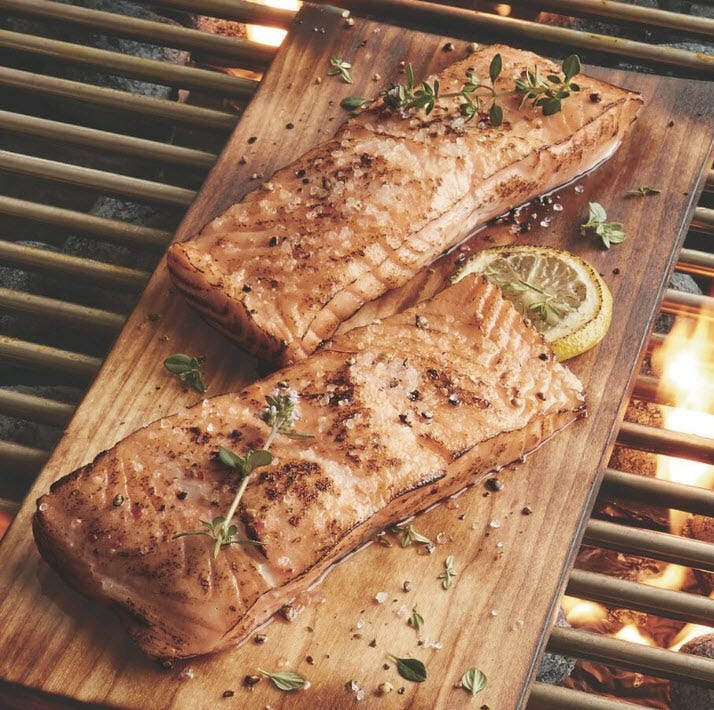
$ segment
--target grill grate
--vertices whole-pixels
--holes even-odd
[[[0,0],[8,29],[0,29],[0,86],[4,87],[0,123],[5,135],[0,152],[0,266],[6,275],[17,269],[59,284],[52,296],[11,286],[0,288],[0,363],[0,415],[21,428],[45,432],[36,441],[10,436],[0,443],[0,512],[13,513],[101,362],[178,221],[256,87],[258,73],[270,64],[275,51],[259,44],[188,27],[191,14],[286,28],[293,13],[235,0],[163,0],[157,3],[174,20],[170,23],[118,14],[52,0]],[[714,21],[705,2],[688,15],[624,3],[587,0],[546,0],[540,3],[513,2],[513,17],[468,8],[492,8],[496,3],[347,0],[338,4],[356,12],[460,37],[486,31],[498,37],[515,37],[543,48],[563,44],[584,51],[588,61],[709,79],[714,71],[711,45],[695,46],[714,37]],[[562,628],[552,630],[548,651],[604,662],[643,673],[714,686],[714,661]],[[670,592],[577,569],[571,575],[566,593],[610,605],[714,626],[714,600],[681,592]],[[714,545],[595,519],[587,527],[584,543],[714,571]],[[712,515],[714,492],[607,469],[601,494],[657,504],[666,499],[672,507],[696,514]],[[617,438],[620,445],[714,463],[714,440],[625,422]],[[712,253],[714,172],[710,175],[677,268],[711,287],[714,282],[714,257]],[[122,38],[193,53],[193,65],[134,56],[122,50],[86,47],[61,37],[66,32],[77,38],[77,27],[95,36]],[[622,702],[534,682],[529,708],[626,708]],[[58,251],[70,234],[128,253],[128,265]],[[132,221],[117,213],[89,212],[98,197],[151,206],[160,218]],[[685,294],[669,289],[661,312],[686,316],[714,302],[711,296]],[[90,70],[169,87],[160,98],[152,87],[148,95],[101,82]],[[639,375],[634,395],[648,401],[660,401],[655,377]],[[565,16],[588,17],[598,31],[583,31]],[[545,23],[540,9],[558,13],[555,24]],[[21,243],[28,232],[45,246]],[[184,101],[186,89],[199,98],[197,105]],[[663,31],[673,38],[672,46],[662,46]],[[144,134],[136,128],[138,121],[150,129]],[[33,326],[17,330],[18,320]]]

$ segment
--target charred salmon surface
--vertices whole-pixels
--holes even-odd
[[[174,243],[167,254],[171,277],[190,303],[211,323],[257,357],[283,366],[304,358],[364,304],[403,284],[485,222],[594,168],[613,153],[642,105],[641,96],[587,76],[577,77],[582,89],[562,101],[562,111],[549,116],[519,95],[504,95],[501,101],[504,118],[500,126],[491,125],[486,115],[467,121],[460,113],[460,97],[439,99],[430,114],[420,109],[388,110],[379,99],[339,128],[336,135],[285,167],[186,241]],[[493,55],[500,53],[503,67],[494,89],[507,94],[524,70],[539,71],[542,76],[561,72],[559,66],[540,56],[504,46],[489,46],[450,66],[437,77],[442,95],[460,92],[468,71],[486,80]]]
[[[580,380],[555,359],[539,334],[525,322],[497,288],[481,277],[470,275],[431,299],[388,319],[336,336],[310,357],[234,393],[212,398],[139,429],[88,464],[52,484],[50,493],[40,498],[33,521],[34,537],[45,560],[76,590],[115,609],[136,642],[152,658],[184,658],[209,653],[238,644],[287,602],[316,582],[332,564],[373,538],[376,533],[479,481],[489,470],[515,462],[586,412]],[[235,517],[238,538],[258,544],[228,544],[214,557],[212,541],[201,535],[174,537],[226,512],[239,484],[237,473],[216,459],[221,446],[242,455],[251,448],[260,449],[270,428],[261,417],[266,397],[277,387],[289,386],[299,394],[300,429],[314,438],[294,440],[279,435],[272,445],[273,463],[253,473]]]

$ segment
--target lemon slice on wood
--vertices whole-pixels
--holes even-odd
[[[612,313],[612,296],[605,282],[593,267],[583,259],[569,252],[545,246],[513,245],[482,250],[467,260],[455,274],[452,280],[457,281],[470,273],[482,274],[502,289],[503,295],[514,303],[521,314],[543,335],[560,361],[579,355],[600,342],[609,329]]]

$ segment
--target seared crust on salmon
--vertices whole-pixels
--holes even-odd
[[[489,471],[518,460],[586,411],[581,384],[552,354],[540,336],[485,278],[470,275],[430,300],[390,318],[336,337],[311,357],[255,383],[239,393],[219,396],[141,428],[87,465],[54,483],[49,494],[40,498],[32,526],[41,555],[77,590],[117,609],[131,635],[149,656],[176,658],[208,653],[236,644],[293,597],[316,581],[331,564],[372,538],[375,533],[480,480]],[[205,536],[173,537],[176,533],[195,529],[227,511],[238,484],[235,471],[219,463],[215,452],[222,446],[240,454],[263,445],[269,429],[260,416],[266,397],[283,380],[299,393],[300,430],[315,435],[311,440],[291,440],[279,435],[272,446],[273,464],[256,470],[238,509],[239,538],[250,538],[261,545],[229,545],[213,559],[213,542]]]
[[[577,177],[611,155],[638,111],[642,97],[589,77],[577,78],[588,89],[566,98],[561,112],[547,117],[516,95],[502,97],[505,119],[499,128],[477,119],[467,123],[459,112],[460,98],[441,99],[428,117],[423,110],[389,111],[379,102],[345,123],[334,136],[270,177],[270,189],[258,188],[207,225],[200,234],[169,247],[168,264],[172,278],[194,308],[222,331],[256,356],[284,365],[308,356],[363,304],[404,283],[479,226],[514,207]],[[560,72],[559,66],[537,55],[503,46],[492,45],[452,65],[438,76],[442,94],[459,91],[471,67],[478,78],[488,77],[489,63],[496,52],[502,55],[503,69],[497,83],[498,91],[508,91],[523,70],[537,65],[543,75]]]

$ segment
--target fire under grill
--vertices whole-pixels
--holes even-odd
[[[276,50],[245,38],[244,23],[288,28],[295,11],[232,0],[167,0],[155,3],[29,0],[0,0],[0,142],[0,515],[10,520],[95,374],[176,227],[252,95]],[[337,4],[355,13],[439,33],[468,37],[485,33],[558,53],[565,45],[590,62],[702,79],[712,79],[714,22],[711,3],[638,3],[561,0],[537,3],[427,3],[416,0],[350,1]],[[714,584],[714,489],[643,475],[613,466],[604,472],[604,482],[565,593],[568,599],[704,627],[714,627],[713,590],[668,589],[581,563],[592,551],[691,568]],[[652,677],[698,688],[704,709],[714,686],[714,649],[705,657],[582,630],[576,625],[553,627],[547,649],[550,653],[628,672],[633,679]],[[661,304],[661,318],[714,321],[714,176],[711,172],[675,269],[695,286],[692,293],[670,287]],[[714,430],[686,434],[655,421],[627,418],[619,430],[615,452],[627,450],[682,458],[714,467]],[[628,708],[598,687],[563,686],[538,681],[532,685],[529,708]],[[654,332],[631,397],[643,406],[677,404],[675,396],[661,389],[662,370],[649,365],[666,336]],[[642,517],[641,507],[674,509],[698,520],[707,533],[699,538],[666,531],[657,514]],[[714,390],[714,348],[709,327],[704,367],[709,376],[701,388]],[[714,415],[714,398],[700,406]],[[613,515],[613,507],[636,512]]]

